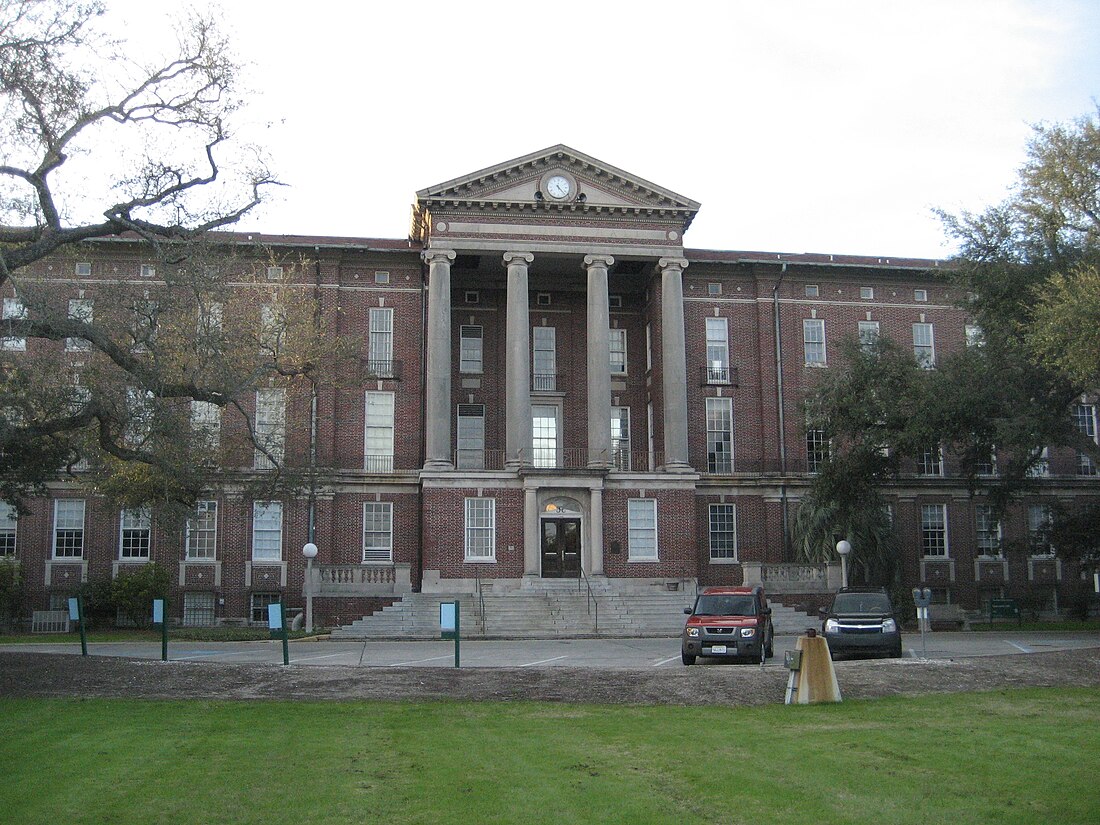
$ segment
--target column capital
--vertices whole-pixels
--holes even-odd
[[[661,258],[658,262],[658,267],[662,272],[674,270],[681,271],[687,268],[688,262],[686,258]]]
[[[585,270],[594,266],[609,268],[614,265],[614,258],[609,255],[586,255],[584,258],[584,264]]]
[[[443,249],[427,249],[422,251],[421,256],[423,261],[428,264],[440,262],[445,262],[449,263],[454,261],[457,253],[453,250]]]
[[[503,262],[505,266],[516,264],[531,264],[534,258],[533,254],[528,252],[509,251],[504,253],[503,258]]]

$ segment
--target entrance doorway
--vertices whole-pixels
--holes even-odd
[[[548,518],[542,520],[541,543],[542,565],[542,578],[579,578],[581,571],[580,557],[581,551],[581,541],[580,518]]]

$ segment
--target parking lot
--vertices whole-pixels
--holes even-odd
[[[463,668],[494,667],[564,667],[604,669],[681,668],[679,638],[649,639],[597,639],[461,641],[460,661]],[[1100,647],[1100,634],[1090,633],[997,631],[964,633],[929,633],[925,639],[926,655],[920,634],[908,634],[903,638],[905,658],[948,659],[1012,654],[1023,655],[1041,652]],[[454,643],[449,641],[326,641],[300,640],[289,643],[289,662],[294,665],[385,667],[454,667]],[[282,647],[279,641],[239,642],[169,642],[169,660],[248,663],[282,663]],[[162,649],[158,643],[89,643],[89,655],[142,659],[160,659]],[[0,653],[11,651],[80,655],[80,644],[36,644],[0,645]],[[775,655],[765,666],[783,668],[783,652],[795,647],[796,636],[776,636]],[[709,666],[708,660],[700,660],[700,666]]]

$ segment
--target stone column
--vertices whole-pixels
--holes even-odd
[[[451,306],[450,265],[457,255],[453,250],[429,249],[422,252],[422,258],[429,266],[426,369],[425,426],[425,442],[426,448],[425,469],[438,470],[453,469],[451,441]]]
[[[589,575],[596,576],[604,576],[603,526],[602,488],[591,489],[590,502],[590,508],[589,555],[590,563],[588,571]]]
[[[532,487],[524,489],[524,575],[537,577],[540,573],[540,562],[541,542],[540,523],[537,502],[537,490]]]
[[[610,420],[611,388],[609,344],[608,268],[614,264],[612,256],[590,255],[584,258],[584,265],[587,271],[587,377],[588,403],[588,467],[593,468],[608,468],[611,464],[611,425]]]
[[[673,472],[689,472],[691,468],[688,462],[686,350],[682,274],[688,263],[684,258],[661,258],[658,264],[662,280],[661,302],[662,322],[662,364],[664,408],[663,412],[664,430],[664,469]]]
[[[530,394],[530,332],[528,278],[528,266],[533,260],[533,254],[522,252],[506,252],[502,258],[507,270],[506,367],[506,439],[505,466],[509,469],[518,469],[532,464],[532,428]]]

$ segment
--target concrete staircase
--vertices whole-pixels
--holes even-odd
[[[518,590],[495,593],[487,587],[480,600],[476,594],[410,594],[383,610],[333,631],[332,638],[355,639],[439,639],[439,603],[458,600],[460,604],[460,626],[463,639],[617,637],[675,637],[681,633],[685,620],[683,610],[694,602],[694,591],[670,591],[651,587],[635,589],[616,580],[598,579],[591,582],[591,600],[587,586],[574,579],[526,579]],[[818,621],[796,610],[773,601],[773,626],[777,635],[800,634]]]

